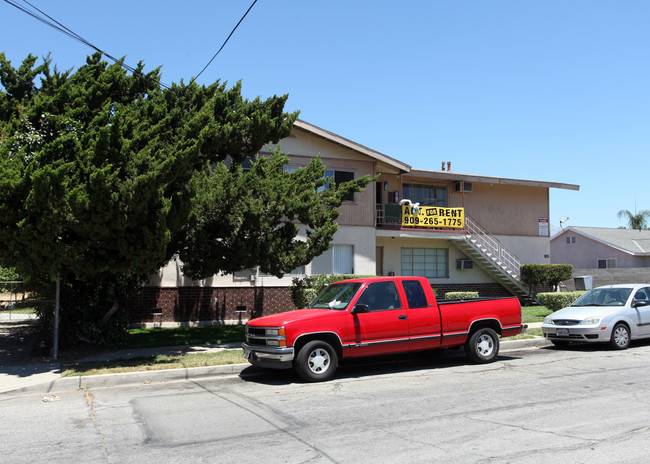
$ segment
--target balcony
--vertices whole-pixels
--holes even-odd
[[[401,205],[396,204],[376,204],[376,228],[395,230],[416,230],[424,232],[447,232],[460,233],[464,232],[463,229],[450,227],[410,226],[402,225]]]
[[[401,207],[397,204],[376,204],[376,227],[397,229],[401,228],[402,221],[401,216]]]

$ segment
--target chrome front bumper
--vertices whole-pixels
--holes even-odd
[[[253,365],[263,367],[281,369],[287,369],[292,368],[294,356],[294,347],[283,348],[267,347],[243,343],[242,347],[244,351],[244,357]]]

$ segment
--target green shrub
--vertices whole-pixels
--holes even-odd
[[[344,280],[367,277],[374,277],[372,276],[348,275],[334,275],[320,274],[301,278],[293,278],[291,287],[289,287],[292,301],[297,308],[306,308],[326,286],[332,283]]]
[[[568,264],[525,264],[520,267],[520,274],[522,282],[528,285],[532,294],[536,294],[536,286],[545,284],[555,291],[559,283],[563,281],[568,280],[572,277],[573,271],[573,267]]]
[[[475,291],[457,291],[453,292],[447,292],[444,296],[445,299],[464,299],[479,298],[479,292]]]
[[[576,291],[572,292],[551,292],[539,293],[537,296],[540,302],[550,310],[552,311],[556,311],[570,305],[580,296],[586,292],[584,291]]]

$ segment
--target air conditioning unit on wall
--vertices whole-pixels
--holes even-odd
[[[473,261],[470,259],[458,259],[457,262],[457,270],[472,270],[473,268]]]
[[[455,192],[466,192],[464,193],[472,192],[473,188],[472,184],[473,183],[469,182],[456,181],[455,184],[455,189],[454,187]]]

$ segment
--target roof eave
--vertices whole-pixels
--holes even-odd
[[[416,169],[412,169],[408,175],[455,181],[463,181],[477,183],[515,185],[519,185],[533,187],[550,188],[554,188],[579,191],[580,185],[553,182],[497,177],[467,174],[445,171],[437,171]]]
[[[318,136],[367,156],[377,160],[377,161],[388,165],[399,171],[408,172],[411,170],[411,166],[377,151],[352,141],[341,136],[299,119],[295,119],[294,126]]]

